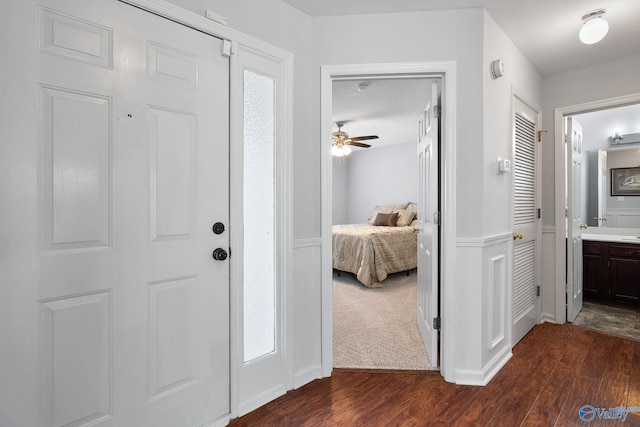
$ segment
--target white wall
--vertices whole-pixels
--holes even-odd
[[[417,203],[418,189],[418,174],[415,141],[367,150],[360,150],[351,154],[347,163],[339,164],[336,170],[334,160],[334,191],[336,187],[336,172],[339,177],[346,171],[346,177],[337,179],[344,179],[342,189],[347,191],[342,203],[346,204],[347,217],[341,222],[337,222],[339,218],[333,218],[333,224],[356,223],[365,223],[375,206],[380,205],[413,202]],[[339,201],[341,188],[338,188],[338,193],[333,195],[334,208]]]
[[[486,301],[487,292],[498,290],[500,278],[507,279],[510,268],[510,182],[496,174],[495,157],[510,157],[511,105],[511,91],[514,86],[533,103],[541,105],[541,76],[481,8],[443,11],[314,18],[314,44],[317,65],[436,61],[455,60],[457,73],[455,130],[456,150],[456,206],[457,260],[464,259],[464,267],[446,287],[445,307],[455,301],[455,309],[449,311],[451,324],[446,324],[444,348],[455,371],[447,380],[473,384],[485,384],[510,357],[511,346],[508,326],[510,310],[504,292],[494,294],[495,298]],[[508,75],[497,81],[490,80],[488,63],[495,58],[502,58],[507,65]],[[500,318],[503,335],[493,347],[488,341],[492,338],[487,332],[490,322]],[[508,256],[504,270],[489,271],[489,260],[501,256]],[[492,316],[492,309],[499,310],[503,317]]]
[[[558,108],[635,93],[640,93],[640,53],[550,76],[546,76],[543,80],[543,118],[544,128],[549,131],[543,135],[543,225],[555,226],[555,145],[561,141],[556,141],[553,133],[555,124],[554,111]]]
[[[498,174],[496,161],[498,157],[512,159],[513,146],[512,111],[512,91],[531,106],[540,108],[542,103],[542,77],[528,60],[516,47],[490,16],[485,12],[483,67],[484,104],[484,133],[483,156],[484,160],[482,201],[484,226],[484,235],[488,236],[507,232],[511,232],[511,224],[512,196],[510,191],[512,174]],[[505,65],[505,76],[494,80],[490,74],[491,61],[501,58]]]
[[[563,182],[555,183],[555,147],[562,141],[555,141],[554,131],[555,127],[555,109],[588,102],[601,100],[640,92],[640,54],[635,54],[557,74],[543,77],[543,126],[548,132],[543,134],[542,187],[542,217],[543,227],[555,234],[564,232],[562,224],[555,224],[556,209],[564,209],[555,205],[556,189],[562,189]],[[562,280],[563,274],[554,275],[556,268],[565,269],[561,266],[556,266],[555,239],[543,240],[543,309],[549,321],[555,321],[564,307],[563,301],[559,300],[563,294],[560,288],[564,287]]]
[[[459,180],[469,175],[480,176],[483,168],[477,161],[482,155],[482,144],[478,142],[482,137],[482,39],[483,9],[477,9],[443,11],[322,17],[314,18],[314,45],[316,65],[354,64],[433,61],[457,61],[457,120],[456,137],[459,153],[463,153],[458,159]],[[457,201],[459,213],[470,212],[482,203],[482,180],[470,180],[466,185],[458,187]],[[463,219],[457,218],[458,235],[478,236],[482,234],[482,215],[469,215]]]
[[[348,217],[349,171],[350,162],[353,157],[354,156],[350,155],[345,157],[332,157],[332,224],[345,224],[349,223]]]
[[[540,108],[542,97],[542,76],[485,11],[483,17],[483,59],[481,72],[483,80],[483,120],[482,157],[474,160],[482,165],[482,175],[469,177],[482,181],[482,201],[470,214],[481,212],[483,236],[479,242],[471,240],[459,240],[459,244],[467,257],[475,257],[478,261],[477,270],[465,268],[467,277],[480,277],[480,286],[461,286],[461,295],[455,298],[463,303],[460,310],[470,312],[474,311],[477,301],[483,301],[479,319],[459,328],[471,328],[479,341],[476,356],[467,355],[459,357],[478,358],[471,363],[478,365],[483,379],[490,378],[510,357],[512,345],[512,236],[512,213],[513,207],[512,174],[498,174],[497,169],[497,158],[513,159],[513,98],[514,94],[535,110]],[[494,80],[490,72],[491,62],[500,58],[505,66],[504,76]]]

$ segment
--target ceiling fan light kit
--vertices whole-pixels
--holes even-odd
[[[587,44],[594,44],[602,40],[608,32],[609,28],[609,24],[603,17],[606,11],[605,9],[596,9],[582,16],[583,24],[579,32],[579,37],[582,43]]]
[[[332,155],[337,157],[341,157],[349,155],[352,151],[348,146],[344,145],[340,145],[334,144],[331,149],[331,153]]]
[[[370,148],[372,145],[359,142],[360,141],[374,139],[378,139],[377,135],[350,137],[347,133],[342,131],[341,129],[344,124],[343,122],[335,122],[338,128],[338,132],[333,132],[332,137],[333,141],[331,151],[332,156],[341,157],[351,154],[352,150],[349,146],[353,146],[365,148]]]

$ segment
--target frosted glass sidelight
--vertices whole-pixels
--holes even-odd
[[[275,255],[275,198],[274,183],[275,163],[274,159],[275,145],[275,81],[269,77],[245,70],[244,75],[244,127],[243,182],[243,223],[244,227],[243,310],[244,363],[276,351],[276,327],[275,316],[276,312]]]

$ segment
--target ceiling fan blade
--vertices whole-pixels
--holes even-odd
[[[353,140],[350,142],[345,143],[345,145],[349,145],[366,148],[372,147],[370,146],[372,145],[363,143],[355,142]]]
[[[376,139],[380,138],[376,135],[368,135],[370,136],[365,136],[351,137],[350,139],[353,141],[358,141],[374,139]]]

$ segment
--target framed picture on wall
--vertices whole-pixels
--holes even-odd
[[[640,196],[640,167],[631,167],[627,168],[611,168],[611,196]]]

